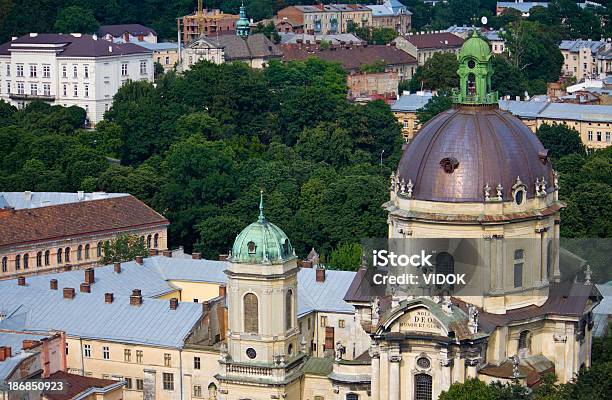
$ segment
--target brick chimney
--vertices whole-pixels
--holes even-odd
[[[113,303],[114,299],[114,297],[113,293],[110,293],[108,292],[104,294],[104,299],[105,303],[109,304]]]
[[[320,268],[316,268],[316,282],[320,282],[321,283],[325,281],[325,273],[326,273],[324,268],[318,267]]]
[[[313,266],[313,262],[310,260],[303,260],[302,263],[302,268],[312,268]]]
[[[142,303],[142,299],[141,290],[139,289],[133,289],[132,294],[130,297],[130,305],[137,306],[141,305]]]
[[[193,252],[191,256],[193,257],[191,258],[197,260],[201,259],[201,253],[197,252]]]
[[[23,340],[22,344],[22,348],[23,350],[27,350],[37,346],[40,342],[35,340],[31,340],[25,339],[27,340]]]
[[[135,262],[140,265],[143,265],[144,261],[143,262],[143,257],[141,256],[136,256],[135,258]]]
[[[114,262],[114,272],[117,273],[121,273],[122,269],[121,266],[121,262]]]
[[[63,289],[63,298],[66,299],[74,299],[75,295],[75,289],[73,288],[68,288],[68,287]]]
[[[91,293],[91,285],[88,283],[81,283],[80,286],[80,292],[83,293]]]
[[[176,310],[178,306],[179,303],[177,298],[171,298],[169,302],[170,309],[172,310]]]
[[[163,250],[163,252],[162,253],[164,257],[172,257],[172,251],[170,250]]]
[[[86,268],[84,272],[84,281],[85,283],[90,285],[94,283],[95,281],[95,276],[94,269],[92,268]]]
[[[225,297],[226,295],[226,290],[227,290],[225,285],[220,285],[219,288],[219,297]]]
[[[25,277],[21,276],[19,276],[17,282],[19,286],[24,286],[26,285],[26,281]]]
[[[53,290],[58,290],[58,283],[57,279],[51,279],[50,282],[50,289]]]
[[[72,265],[70,264],[66,264],[64,267],[64,271],[71,271],[72,269]]]
[[[151,248],[150,250],[149,248],[149,256],[152,257],[158,255],[158,250],[156,249]]]
[[[4,361],[12,356],[12,351],[11,347],[5,346],[1,346],[0,349],[0,362]]]
[[[229,257],[229,255],[227,254],[219,254],[219,258],[218,256],[219,261],[227,261]]]

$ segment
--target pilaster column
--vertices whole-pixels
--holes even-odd
[[[400,369],[401,355],[395,354],[389,357],[390,366],[389,377],[389,400],[400,400]]]
[[[466,379],[469,378],[476,378],[477,376],[477,372],[478,358],[467,358],[465,359],[466,371]]]
[[[380,396],[380,354],[377,346],[373,345],[370,350],[371,356],[371,400],[379,400]]]

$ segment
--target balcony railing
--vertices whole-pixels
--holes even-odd
[[[452,90],[452,100],[454,103],[465,104],[497,104],[499,99],[498,93],[497,91],[488,93],[484,96],[472,95],[465,95],[458,90]]]
[[[54,95],[38,95],[26,94],[10,93],[9,96],[10,99],[17,100],[33,101],[37,100],[42,101],[48,101],[52,102],[56,99]]]
[[[227,367],[227,373],[234,373],[244,375],[251,375],[268,376],[272,376],[272,369],[270,368],[244,365],[228,364]]]

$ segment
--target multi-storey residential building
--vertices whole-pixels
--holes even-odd
[[[462,38],[465,40],[471,35],[474,30],[478,31],[481,35],[484,38],[488,41],[491,49],[491,52],[495,54],[499,54],[503,53],[506,49],[505,41],[501,35],[502,31],[488,30],[478,27],[460,26],[456,25],[449,27],[446,31]]]
[[[583,143],[587,148],[596,149],[612,146],[612,106],[606,105],[587,105],[568,103],[561,103],[530,101],[523,101],[501,100],[499,104],[500,109],[508,111],[519,118],[534,132],[543,124],[564,124],[578,131]]]
[[[332,4],[328,5],[319,4],[315,5],[297,5],[287,7],[278,11],[276,21],[290,21],[293,26],[301,26],[304,32],[310,34],[324,34],[345,33],[355,27],[368,27],[372,26],[372,10],[366,6],[355,4]]]
[[[328,48],[322,48],[317,44],[310,45],[301,43],[293,45],[291,44],[282,46],[284,61],[300,60],[304,60],[310,57],[316,57],[328,61],[340,63],[345,70],[350,73],[360,73],[362,68],[376,62],[383,62],[385,65],[385,71],[396,73],[399,81],[410,79],[416,70],[417,66],[415,58],[406,52],[393,45],[353,45],[349,44],[339,45],[332,45]]]
[[[95,266],[103,255],[105,243],[119,236],[127,234],[141,236],[147,247],[161,251],[167,249],[167,232],[168,220],[131,195],[116,193],[109,194],[100,192],[94,193],[0,192],[0,279],[43,273],[63,269],[82,268],[88,266]]]
[[[433,93],[429,92],[418,92],[403,94],[397,101],[392,104],[391,109],[396,118],[401,125],[402,133],[403,137],[406,142],[410,142],[418,130],[421,126],[418,121],[416,114],[417,111],[426,105],[433,96]]]
[[[400,34],[407,34],[411,28],[411,18],[412,14],[407,7],[397,0],[385,0],[382,4],[366,6],[372,10],[372,27],[377,28],[388,28],[395,29]]]
[[[411,34],[404,36],[399,36],[391,43],[395,43],[397,47],[405,51],[418,60],[418,65],[422,65],[437,52],[457,54],[462,46],[464,39],[454,34],[443,31],[437,31],[417,34]]]
[[[218,9],[202,9],[201,11],[197,11],[193,14],[182,17],[180,26],[182,34],[182,39],[186,44],[197,39],[203,35],[214,37],[217,33],[221,33],[229,31],[235,31],[239,15],[227,14]]]
[[[566,76],[573,76],[579,81],[586,79],[601,78],[605,78],[608,74],[612,74],[612,43],[605,41],[601,41],[583,40],[580,39],[576,40],[563,40],[559,46],[564,59],[564,64],[561,72]]]
[[[122,24],[118,25],[101,25],[98,31],[98,36],[110,41],[116,41],[119,39],[126,43],[133,42],[157,43],[157,35],[156,31],[140,24]]]
[[[88,124],[95,124],[103,118],[103,113],[110,108],[114,95],[123,84],[131,80],[153,81],[153,63],[150,50],[131,43],[117,44],[99,38],[95,35],[76,34],[43,34],[31,33],[0,45],[0,98],[21,108],[30,101],[43,101],[56,105],[81,107],[86,111]]]

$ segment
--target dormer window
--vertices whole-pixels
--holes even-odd
[[[249,241],[247,245],[249,254],[252,255],[254,255],[256,251],[256,246],[254,242],[253,241]]]
[[[283,244],[283,250],[285,255],[288,255],[289,253],[289,242],[286,238]]]

